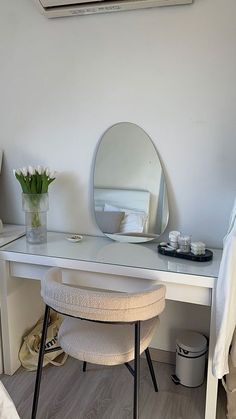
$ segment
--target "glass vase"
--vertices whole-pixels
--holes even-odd
[[[36,194],[26,194],[22,193],[22,207],[25,212],[26,239],[28,243],[35,244],[45,243],[47,240],[47,212],[49,208],[49,204],[48,193]]]

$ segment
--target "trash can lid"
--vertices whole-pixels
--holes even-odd
[[[207,347],[207,340],[205,336],[200,333],[191,331],[182,331],[184,332],[180,333],[176,340],[177,345],[184,349],[185,350],[192,352],[200,352],[206,349]]]

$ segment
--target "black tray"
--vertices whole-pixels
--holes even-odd
[[[158,249],[158,253],[168,256],[185,259],[200,262],[206,262],[212,260],[213,256],[213,252],[207,248],[204,255],[195,255],[191,252],[186,253],[182,252],[178,252],[175,250],[170,250],[168,251],[162,248],[164,247],[159,244],[157,248]]]

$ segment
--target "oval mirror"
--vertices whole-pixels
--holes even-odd
[[[166,185],[163,171],[159,157],[152,141],[142,128],[132,123],[123,122],[114,125],[105,132],[99,144],[95,160],[94,175],[94,206],[96,222],[101,231],[109,237],[117,241],[134,242],[144,242],[155,239],[163,233],[168,223],[169,213]]]

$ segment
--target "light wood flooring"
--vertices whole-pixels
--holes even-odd
[[[105,367],[88,364],[87,373],[82,373],[82,363],[70,357],[63,367],[55,367],[51,366],[44,369],[41,387],[37,419],[132,419],[132,402],[133,380],[131,375],[125,366]],[[184,388],[183,386],[176,386],[169,377],[174,373],[174,366],[162,363],[153,362],[159,384],[159,393],[154,392],[145,359],[141,359],[140,414],[140,419],[204,419],[205,385],[195,389]],[[30,415],[35,378],[35,373],[25,371],[21,368],[11,377],[3,375],[0,378],[14,401],[21,419],[29,419]],[[224,411],[225,407],[224,393],[220,390],[217,419],[226,419]]]

